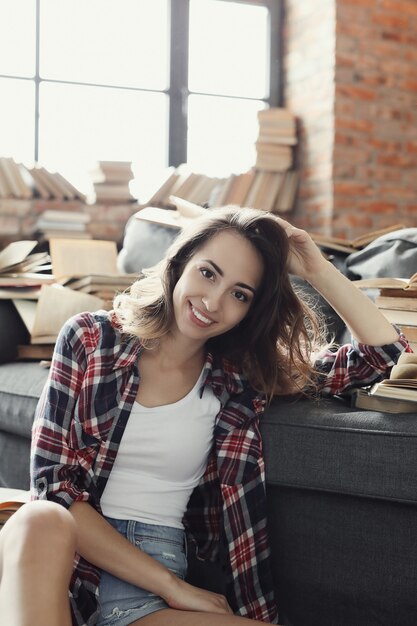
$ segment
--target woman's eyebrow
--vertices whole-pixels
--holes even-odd
[[[224,273],[221,269],[216,263],[209,259],[202,259],[203,262],[206,262],[211,264],[219,275],[223,277]],[[256,294],[256,290],[251,286],[245,283],[238,282],[240,283],[236,283],[236,286],[246,289],[250,291],[255,295]]]

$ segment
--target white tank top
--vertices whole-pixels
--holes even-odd
[[[182,520],[190,495],[204,473],[212,444],[215,419],[220,409],[220,403],[210,387],[206,387],[200,399],[202,372],[195,386],[184,398],[172,404],[149,408],[135,402],[123,435],[115,461],[101,500],[101,504],[104,515],[118,519],[126,519],[183,529]]]

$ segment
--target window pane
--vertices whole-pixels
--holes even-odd
[[[215,97],[191,95],[189,99],[188,161],[193,169],[214,176],[225,176],[233,172],[244,171],[255,164],[255,143],[258,131],[257,111],[265,106],[263,101],[252,101]]]
[[[17,161],[33,162],[34,156],[35,91],[34,82],[29,80],[0,79],[0,91],[1,95],[0,102],[0,156],[11,156]]]
[[[77,0],[41,0],[41,45],[40,68],[41,75],[46,78],[113,85],[138,86],[154,89],[165,89],[167,85],[168,63],[167,0]]]
[[[159,170],[167,166],[167,153],[168,119],[167,96],[163,94],[116,89],[42,83],[40,95],[40,161],[52,169],[58,169],[69,177],[72,182],[87,192],[90,181],[88,172],[97,160],[125,160],[138,162],[140,177],[145,180],[148,171]]]
[[[33,0],[1,0],[0,5],[0,73],[18,76],[32,77],[35,73],[35,37],[36,33],[35,18],[36,2]]]
[[[269,31],[268,26],[269,14],[266,7],[216,0],[191,0],[190,11],[189,87],[191,91],[259,98],[267,97],[269,90]]]

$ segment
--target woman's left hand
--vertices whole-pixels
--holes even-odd
[[[326,260],[320,250],[306,231],[293,226],[288,222],[278,217],[276,218],[284,229],[289,239],[290,249],[288,264],[288,271],[293,274],[305,279],[309,280],[309,277],[314,276],[326,264]]]

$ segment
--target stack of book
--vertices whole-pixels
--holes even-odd
[[[11,243],[0,252],[0,299],[9,299],[13,298],[26,299],[36,299],[43,284],[48,284],[54,282],[54,278],[50,273],[51,267],[49,255],[45,252],[32,252],[37,245],[37,241],[29,241],[23,240]]]
[[[356,285],[362,289],[372,289],[379,290],[378,294],[375,298],[375,303],[383,315],[392,323],[397,325],[407,338],[412,349],[417,353],[417,272],[408,279],[404,278],[385,278],[379,277],[354,281]]]
[[[362,389],[357,391],[353,398],[353,404],[358,408],[362,408],[382,411],[392,413],[417,413],[417,355],[412,353],[402,353],[397,363],[392,369],[389,378],[375,384],[369,389]]]
[[[133,177],[131,162],[121,161],[99,161],[95,169],[91,170],[90,174],[94,185],[95,203],[123,203],[137,201],[131,193],[129,184]]]
[[[40,198],[46,200],[52,199],[63,200],[80,200],[85,203],[86,196],[77,189],[65,178],[59,172],[51,173],[45,168],[39,165],[35,167],[29,168],[21,164],[16,163],[13,158],[0,157],[0,198],[8,198],[25,199]]]
[[[172,208],[170,196],[174,196],[201,206],[206,205],[211,205],[210,199],[215,192],[226,182],[226,178],[211,177],[191,171],[187,164],[182,164],[176,168],[170,167],[166,171],[161,184],[143,206],[151,206],[163,208]]]
[[[87,227],[90,220],[90,215],[81,211],[55,210],[49,209],[42,212],[35,225],[35,235],[41,241],[49,241],[52,237],[71,238],[75,238],[92,239],[91,234],[88,232]]]
[[[76,291],[93,295],[102,300],[102,308],[111,309],[115,295],[124,291],[129,288],[138,277],[136,274],[110,274],[96,273],[78,277],[74,276],[66,279],[65,286]]]
[[[162,184],[142,207],[150,206],[162,208],[174,208],[170,199],[173,196],[201,206],[212,208],[230,205],[243,207],[248,206],[278,213],[283,213],[289,211],[293,208],[298,182],[298,173],[292,169],[286,172],[276,172],[262,171],[254,168],[242,173],[234,173],[224,178],[212,177],[192,172],[183,164],[177,168],[169,170]]]
[[[256,145],[257,156],[256,161],[256,168],[263,170],[275,172],[281,172],[290,169],[293,163],[293,146],[297,144],[296,123],[296,118],[288,109],[282,108],[270,108],[258,111],[259,133]]]

